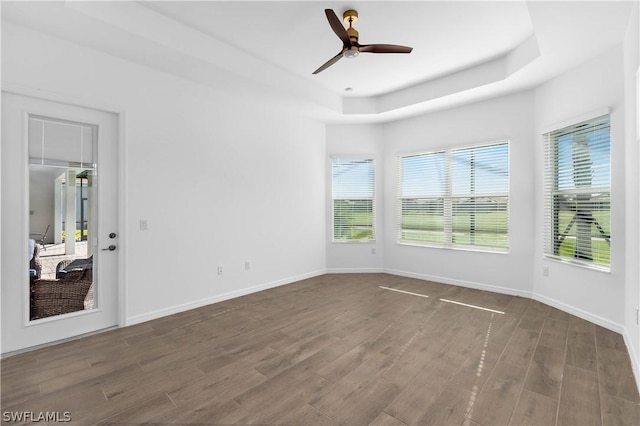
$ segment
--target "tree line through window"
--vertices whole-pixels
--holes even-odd
[[[509,142],[501,142],[486,145],[399,156],[398,241],[404,243],[449,247],[472,247],[494,251],[507,251],[509,243]]]

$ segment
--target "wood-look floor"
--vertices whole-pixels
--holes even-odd
[[[533,300],[382,274],[351,274],[322,276],[164,318],[5,358],[1,361],[3,421],[7,413],[68,412],[74,424],[278,424],[301,425],[344,424],[427,425],[640,425],[640,400],[623,339],[620,335]],[[439,300],[444,299],[504,312],[498,313]],[[384,289],[380,286],[426,295],[428,298]]]

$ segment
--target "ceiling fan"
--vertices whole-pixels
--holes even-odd
[[[343,43],[343,48],[339,53],[312,73],[316,74],[331,66],[343,57],[350,58],[354,58],[363,52],[376,53],[411,53],[412,47],[388,44],[373,44],[365,45],[359,44],[358,39],[359,35],[357,30],[352,26],[358,21],[358,14],[356,10],[348,10],[343,13],[343,22],[348,25],[347,30],[332,9],[325,9],[326,16],[331,27],[335,33]]]

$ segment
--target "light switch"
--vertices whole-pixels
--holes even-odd
[[[140,219],[139,222],[139,226],[140,230],[144,230],[142,231],[148,230],[148,223],[147,219]]]

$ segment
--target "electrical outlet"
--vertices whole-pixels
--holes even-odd
[[[220,265],[217,267],[217,271],[218,275],[222,275],[223,273],[223,267],[224,266]]]
[[[550,267],[546,266],[544,267],[543,268],[543,276],[548,277],[549,275],[549,268]]]
[[[640,307],[637,307],[636,310],[636,321],[637,325],[640,325]]]
[[[245,270],[247,270],[247,271],[251,269],[251,265],[250,261],[245,261],[244,266]]]
[[[376,254],[376,249],[377,248],[373,247],[371,249],[371,254],[374,255]]]
[[[145,231],[143,230],[148,230],[148,220],[146,219],[140,219],[139,222],[139,229]]]

